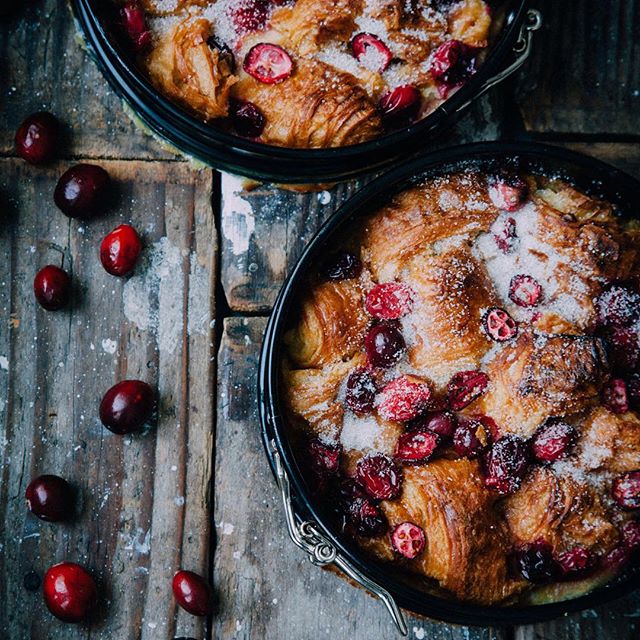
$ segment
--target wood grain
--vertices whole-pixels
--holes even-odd
[[[178,611],[171,595],[171,576],[180,566],[208,575],[210,541],[209,513],[214,410],[213,295],[217,236],[211,211],[211,172],[196,173],[179,163],[101,162],[114,179],[119,198],[110,213],[86,224],[68,220],[52,205],[51,193],[64,164],[47,170],[32,169],[20,161],[2,160],[0,164],[0,190],[9,206],[9,220],[0,232],[1,329],[0,408],[0,582],[4,596],[0,602],[0,637],[72,640],[83,638],[173,638],[175,634],[203,638],[205,622]],[[49,565],[64,559],[79,562],[91,569],[101,585],[102,610],[91,626],[65,626],[46,612],[40,594],[25,591],[22,577],[31,569],[41,577]],[[96,412],[101,396],[112,384],[122,378],[140,378],[159,388],[158,417],[145,433],[131,437],[115,436],[101,426]],[[47,472],[61,474],[72,482],[81,496],[81,511],[75,521],[65,526],[43,523],[26,512],[23,495],[31,477]],[[104,272],[96,255],[100,240],[113,226],[124,221],[133,223],[144,236],[145,250],[132,278],[116,279]],[[36,307],[31,287],[35,271],[46,263],[64,264],[76,283],[71,309],[50,314]]]

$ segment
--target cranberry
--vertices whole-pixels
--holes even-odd
[[[56,118],[49,112],[39,112],[31,115],[22,122],[15,135],[15,148],[18,155],[31,164],[37,165],[50,162],[56,155],[59,131],[59,124]]]
[[[505,342],[515,337],[518,332],[518,325],[506,311],[497,307],[493,307],[488,310],[484,316],[483,322],[486,333],[494,340],[498,342]]]
[[[210,36],[207,40],[207,46],[213,51],[217,51],[220,61],[224,61],[232,72],[235,72],[236,66],[235,58],[233,52],[225,43],[220,41],[213,36]],[[236,102],[233,98],[231,102]]]
[[[426,539],[423,529],[417,525],[411,522],[403,522],[395,527],[391,533],[391,539],[392,545],[397,553],[410,560],[416,558],[425,549]]]
[[[413,303],[414,294],[410,287],[404,284],[396,282],[390,282],[376,285],[368,294],[365,303],[367,311],[375,318],[383,320],[393,320],[398,319],[408,314],[411,310]]]
[[[628,521],[622,526],[621,533],[624,546],[631,551],[634,551],[640,548],[640,522],[636,521]]]
[[[509,298],[517,305],[523,307],[532,307],[537,305],[540,301],[542,293],[542,287],[536,279],[528,275],[520,274],[513,277],[510,283]]]
[[[603,559],[603,565],[613,570],[618,570],[630,560],[632,554],[630,550],[624,546],[619,546],[610,551]]]
[[[562,573],[566,576],[574,577],[586,573],[596,565],[596,558],[590,550],[583,547],[576,547],[557,555],[556,560]]]
[[[395,364],[402,356],[406,350],[406,344],[400,331],[396,326],[389,324],[382,324],[373,327],[368,333],[365,338],[365,349],[369,363],[374,367],[387,368]]]
[[[448,399],[451,409],[457,411],[462,409],[482,395],[485,391],[489,381],[488,375],[480,371],[464,371],[455,374],[448,383]]]
[[[526,545],[516,552],[516,560],[518,568],[522,576],[530,582],[540,584],[551,582],[558,578],[559,571],[559,567],[555,560],[554,560],[551,547],[542,540]]]
[[[39,270],[34,279],[34,293],[37,301],[43,308],[50,311],[59,310],[68,304],[71,294],[71,280],[69,276],[65,271],[58,267],[53,265],[48,265]]]
[[[492,227],[493,235],[497,246],[505,254],[511,252],[517,239],[516,226],[516,222],[514,218],[510,217],[503,220],[496,220],[496,223]]]
[[[346,388],[346,404],[348,408],[357,413],[361,414],[371,412],[374,407],[374,402],[377,389],[375,381],[370,371],[364,368],[358,368],[351,373],[348,378]]]
[[[151,33],[147,26],[145,12],[143,8],[137,0],[130,0],[121,10],[121,16],[124,27],[129,38],[137,52],[143,51],[151,42]]]
[[[414,463],[415,464],[427,462],[430,458],[438,446],[439,440],[437,435],[425,429],[408,431],[404,433],[399,437],[394,457],[396,461],[408,464]]]
[[[527,448],[525,442],[520,438],[514,435],[508,435],[495,442],[485,454],[483,460],[483,467],[485,475],[484,482],[486,487],[494,490],[503,495],[515,492],[519,487],[527,469]]]
[[[257,138],[263,133],[266,122],[264,115],[256,105],[251,102],[233,99],[230,103],[230,114],[232,123],[235,130],[238,135],[249,138]]]
[[[100,418],[104,426],[116,434],[127,434],[141,429],[151,416],[154,403],[153,391],[147,383],[137,380],[124,380],[110,388],[105,394],[100,405]]]
[[[640,295],[623,286],[613,285],[601,294],[596,301],[596,307],[598,323],[602,326],[627,326],[637,321],[640,316]]]
[[[441,97],[446,98],[450,90],[460,85],[475,73],[475,60],[477,49],[457,40],[452,40],[442,43],[432,56],[430,71],[433,78],[438,82],[438,86]]]
[[[629,409],[629,401],[626,384],[621,378],[612,378],[604,386],[602,390],[602,403],[612,412],[618,414],[626,413]]]
[[[393,57],[391,52],[384,42],[374,35],[369,33],[359,33],[351,40],[351,47],[354,57],[364,66],[369,70],[382,73],[389,65]]]
[[[109,233],[103,240],[100,247],[100,259],[105,270],[110,274],[116,276],[124,276],[130,273],[134,268],[142,249],[142,244],[139,235],[133,227],[125,224],[119,226]]]
[[[312,466],[314,470],[323,475],[336,475],[339,469],[340,458],[342,451],[341,445],[337,444],[325,443],[317,439],[313,439],[309,445],[309,452]]]
[[[498,440],[502,436],[502,432],[500,428],[493,418],[485,415],[474,415],[473,419],[481,423],[485,429],[485,431],[490,437],[494,441]]]
[[[361,497],[356,497],[346,504],[346,511],[347,517],[350,523],[356,530],[358,534],[368,537],[376,537],[384,534],[387,529],[388,525],[386,517],[379,507],[369,498],[365,496]]]
[[[180,606],[189,613],[196,616],[206,616],[211,614],[213,610],[213,593],[211,588],[207,582],[199,575],[193,572],[184,570],[180,570],[174,575],[172,583],[172,588],[175,599]]]
[[[459,416],[457,426],[453,436],[453,448],[458,455],[469,458],[475,458],[479,456],[483,450],[485,446],[486,435],[484,431],[484,427],[480,421]]]
[[[268,0],[237,0],[230,4],[228,11],[236,31],[241,34],[248,33],[262,29],[266,26],[269,15],[269,4]]]
[[[386,420],[405,422],[412,420],[428,409],[431,392],[428,384],[421,379],[411,375],[403,375],[388,383],[381,392],[378,410],[381,416]]]
[[[339,281],[349,279],[354,279],[359,277],[362,271],[363,267],[361,260],[353,254],[348,252],[340,252],[331,256],[321,267],[321,272],[326,279],[332,281]]]
[[[625,375],[640,369],[640,333],[635,327],[623,327],[615,326],[608,332],[607,339],[608,354],[614,369]]]
[[[104,208],[106,194],[110,180],[109,174],[102,168],[96,165],[88,164],[78,164],[68,169],[59,179],[54,192],[54,201],[58,208],[66,215],[72,218],[88,219],[92,217]]]
[[[532,439],[531,448],[534,457],[541,462],[553,462],[566,456],[575,442],[577,433],[573,427],[565,422],[558,420],[547,420],[538,430]]]
[[[53,615],[66,622],[77,623],[87,618],[96,606],[97,600],[97,591],[95,583],[90,574],[80,565],[69,562],[63,562],[50,567],[45,574],[43,582],[43,593],[46,606]]]
[[[291,75],[293,68],[293,61],[287,52],[281,47],[274,44],[262,43],[254,46],[246,55],[243,66],[245,72],[261,82],[267,84],[275,84],[280,83],[287,79]]]
[[[421,93],[414,85],[402,85],[384,94],[381,98],[379,104],[379,109],[383,116],[390,125],[401,125],[413,121],[419,112],[421,100]]]
[[[438,411],[416,419],[411,423],[410,428],[418,431],[426,429],[444,439],[452,439],[457,423],[455,415],[446,411]]]
[[[615,501],[622,507],[626,509],[636,509],[640,508],[640,471],[634,471],[623,474],[614,480],[612,490],[612,495]]]
[[[43,475],[35,478],[31,481],[26,490],[25,496],[29,510],[40,519],[51,522],[57,522],[70,519],[74,511],[74,493],[70,484],[61,477],[54,475]]]
[[[518,210],[524,203],[528,195],[528,187],[525,181],[521,177],[514,174],[503,174],[492,178],[489,182],[489,196],[493,204],[500,210],[512,212]]]
[[[388,456],[381,454],[374,454],[363,458],[357,463],[356,477],[358,481],[368,495],[375,500],[386,500],[396,498],[400,495],[402,487],[402,473],[400,469]]]

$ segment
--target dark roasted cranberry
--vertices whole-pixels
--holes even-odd
[[[133,45],[134,49],[138,52],[142,51],[151,43],[151,33],[147,26],[144,8],[139,4],[138,0],[129,0],[121,10],[122,21],[128,36]]]
[[[68,304],[71,294],[71,280],[69,276],[65,271],[54,265],[47,265],[40,270],[36,275],[34,279],[34,293],[37,301],[43,308],[50,311],[59,310]]]
[[[583,547],[577,547],[560,553],[556,556],[556,560],[562,572],[565,576],[573,578],[581,575],[587,572],[595,566],[596,562],[596,557],[590,550]]]
[[[497,307],[493,307],[486,312],[483,319],[484,328],[486,333],[494,340],[498,342],[504,342],[514,338],[518,332],[518,326],[515,320],[504,310]]]
[[[54,201],[58,208],[66,215],[72,218],[89,219],[104,209],[105,205],[105,197],[110,181],[109,174],[102,168],[96,165],[88,164],[78,164],[68,169],[59,179],[54,192]]]
[[[231,121],[235,130],[238,135],[249,138],[257,138],[262,134],[266,123],[266,120],[263,114],[257,106],[251,102],[233,99],[230,103],[230,113]]]
[[[382,324],[374,327],[370,330],[365,338],[365,350],[367,355],[368,361],[373,367],[386,368],[390,367],[398,361],[406,351],[406,344],[400,331],[396,326],[389,324]]]
[[[514,435],[508,435],[495,442],[485,453],[483,458],[484,482],[485,486],[503,495],[512,493],[518,489],[527,469],[527,448],[525,442],[520,438]]]
[[[451,408],[456,411],[461,410],[482,395],[485,391],[489,381],[488,375],[480,371],[464,371],[455,374],[448,383],[448,401]]]
[[[388,456],[381,454],[374,454],[363,458],[357,463],[356,476],[357,480],[370,497],[377,500],[384,500],[396,498],[400,495],[402,488],[402,471]]]
[[[400,126],[409,123],[415,119],[420,109],[421,99],[421,93],[417,88],[411,85],[403,85],[392,90],[384,94],[381,98],[379,104],[380,111],[387,122],[391,126]]]
[[[386,532],[388,525],[387,520],[381,509],[369,497],[356,497],[347,504],[346,512],[348,520],[350,523],[360,535],[368,537],[378,537]]]
[[[369,33],[359,33],[352,38],[351,45],[352,53],[357,60],[365,67],[371,71],[382,73],[389,65],[393,57],[391,52],[384,42],[374,35]]]
[[[427,462],[431,457],[438,445],[439,439],[437,435],[426,429],[408,431],[400,435],[396,448],[394,457],[396,461],[408,464],[415,464]]]
[[[602,402],[611,412],[618,414],[626,413],[629,409],[629,401],[626,383],[620,378],[612,378],[605,383],[602,390]]]
[[[63,562],[50,567],[45,574],[43,582],[43,593],[46,606],[53,615],[66,622],[77,623],[87,618],[95,608],[97,601],[97,591],[95,583],[90,574],[80,565],[69,562]]]
[[[620,476],[614,480],[612,488],[612,495],[615,501],[622,507],[626,509],[636,509],[640,508],[640,471],[631,471]]]
[[[541,299],[542,293],[542,288],[536,279],[531,276],[523,274],[520,274],[513,277],[510,283],[509,298],[517,305],[523,307],[532,307],[538,305]]]
[[[632,554],[630,550],[624,546],[620,546],[615,548],[611,551],[603,558],[602,562],[604,566],[612,570],[618,570],[630,560]]]
[[[418,418],[410,424],[410,429],[421,430],[426,429],[434,433],[443,439],[448,440],[452,438],[457,424],[456,416],[452,413],[447,411],[438,411]]]
[[[640,316],[640,295],[637,293],[625,287],[617,285],[613,285],[606,290],[597,298],[596,303],[597,318],[600,326],[627,326],[637,321]]]
[[[266,25],[269,14],[269,0],[236,0],[229,4],[228,10],[235,29],[239,34],[243,34],[263,29]]]
[[[138,234],[132,226],[124,224],[119,226],[109,233],[103,240],[100,247],[100,259],[105,270],[110,274],[116,276],[124,276],[130,273],[134,268],[142,249],[142,243]]]
[[[616,371],[625,376],[633,372],[640,370],[640,333],[635,327],[620,327],[616,326],[611,328],[607,335],[607,347],[608,353],[612,366]]]
[[[368,294],[366,298],[365,305],[367,310],[373,317],[383,320],[395,320],[404,316],[410,312],[413,304],[414,294],[410,287],[404,284],[396,282],[390,282],[376,285]]]
[[[528,195],[528,187],[525,181],[519,176],[515,174],[504,174],[491,178],[489,182],[489,196],[493,204],[500,210],[512,212],[518,210],[524,203]]]
[[[37,112],[25,119],[18,129],[15,136],[15,145],[16,153],[27,162],[36,165],[50,162],[55,156],[57,149],[59,126],[57,119],[50,112]]]
[[[358,368],[351,373],[348,378],[346,388],[346,404],[348,408],[357,413],[367,413],[373,410],[375,397],[377,390],[375,381],[370,371],[365,368]]]
[[[339,469],[340,459],[342,448],[341,444],[323,442],[317,439],[313,439],[309,444],[309,453],[313,469],[323,475],[336,475]]]
[[[509,217],[503,220],[498,219],[491,229],[497,246],[505,254],[511,252],[517,239],[516,226],[515,218]]]
[[[40,519],[51,522],[57,522],[70,519],[74,511],[74,493],[70,484],[61,477],[54,475],[43,475],[32,479],[26,490],[25,497],[29,510]]]
[[[261,82],[267,84],[278,84],[289,78],[293,69],[293,62],[289,54],[281,47],[277,45],[268,43],[261,43],[254,46],[246,55],[243,65],[245,72]]]
[[[379,397],[378,411],[381,417],[386,420],[408,422],[427,410],[431,396],[430,386],[420,378],[409,375],[403,375],[386,384]]]
[[[106,393],[101,401],[99,413],[103,425],[116,434],[126,434],[142,429],[145,423],[150,419],[154,403],[154,395],[152,389],[147,383],[137,380],[125,380],[110,388]]]
[[[457,40],[451,40],[441,44],[433,54],[430,69],[431,75],[437,82],[441,97],[446,98],[451,90],[461,84],[475,73],[475,60],[477,49]]]
[[[230,48],[224,43],[220,41],[213,36],[210,36],[207,40],[208,47],[214,51],[217,51],[220,59],[226,62],[230,70],[234,73],[236,65],[234,54]]]
[[[206,616],[211,614],[213,610],[213,593],[211,588],[204,578],[193,572],[184,570],[180,570],[174,575],[172,583],[172,588],[174,596],[177,602],[184,610],[193,615],[198,616]]]
[[[395,527],[391,533],[391,540],[394,550],[405,558],[410,559],[416,558],[424,549],[426,542],[425,534],[422,528],[411,522],[403,522]]]
[[[351,253],[343,251],[329,257],[321,266],[321,273],[327,279],[333,281],[337,281],[349,279],[354,279],[360,276],[363,266],[361,261],[358,257]]]
[[[551,546],[541,540],[524,546],[516,552],[516,559],[518,568],[522,576],[531,583],[541,584],[551,582],[557,579],[560,571],[559,567],[553,557]]]
[[[459,416],[457,426],[453,436],[453,448],[458,455],[469,458],[476,458],[481,454],[488,441],[484,427],[480,421]]]
[[[532,439],[531,446],[532,453],[536,460],[543,462],[553,462],[568,455],[568,454],[576,439],[576,431],[572,426],[565,422],[558,420],[547,420],[538,430]]]
[[[631,521],[625,522],[621,529],[622,538],[624,546],[631,551],[634,551],[640,549],[640,522],[633,520]]]

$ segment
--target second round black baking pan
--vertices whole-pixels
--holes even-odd
[[[305,275],[341,243],[341,233],[359,217],[370,215],[393,196],[421,179],[468,168],[490,171],[506,166],[517,166],[520,170],[563,178],[591,194],[606,199],[615,205],[622,215],[638,217],[637,200],[640,193],[640,182],[612,167],[590,157],[552,146],[529,143],[497,143],[472,144],[440,151],[416,159],[370,183],[343,206],[321,229],[305,250],[284,285],[276,302],[266,330],[261,356],[258,390],[262,433],[266,452],[282,493],[290,533],[298,545],[308,552],[316,564],[336,563],[352,578],[383,599],[400,629],[403,623],[398,607],[430,618],[467,625],[505,625],[528,624],[552,619],[565,614],[601,605],[640,587],[640,570],[632,567],[609,584],[574,599],[547,604],[522,606],[483,606],[430,594],[399,579],[386,567],[369,559],[356,545],[344,537],[309,494],[287,437],[287,430],[279,387],[282,337],[299,313],[298,300],[306,281]]]

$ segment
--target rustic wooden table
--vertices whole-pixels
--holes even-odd
[[[286,538],[279,500],[260,443],[254,387],[259,350],[266,317],[286,273],[316,229],[358,185],[349,183],[319,194],[299,195],[264,187],[246,193],[237,177],[196,169],[139,131],[79,44],[71,17],[62,0],[34,0],[18,16],[0,24],[0,204],[0,639],[170,639],[177,638],[336,639],[397,637],[383,606],[336,576],[313,567]],[[452,133],[448,143],[509,137],[531,138],[567,145],[604,159],[640,177],[640,0],[562,2],[539,0],[546,24],[536,41],[534,56],[517,81],[480,101]],[[408,617],[410,637],[419,639],[526,640],[632,639],[640,637],[640,593],[608,605],[540,625],[506,629],[480,629],[459,627]],[[25,589],[23,577],[64,559],[81,562],[93,570],[104,596],[100,613],[91,625],[67,626],[48,615],[39,593]],[[118,183],[118,202],[110,214],[86,225],[67,219],[52,204],[52,188],[64,167],[85,158],[105,166]],[[154,429],[138,436],[122,439],[100,427],[96,408],[104,390],[123,377],[142,378],[158,386],[161,400]],[[42,108],[51,110],[67,125],[62,161],[45,169],[32,168],[14,156],[12,141],[17,124],[28,114]],[[70,478],[82,496],[81,514],[71,525],[48,525],[27,514],[22,496],[31,477],[49,471]],[[101,236],[121,221],[131,222],[145,234],[145,257],[133,277],[123,281],[106,275],[96,257]],[[219,600],[212,620],[196,619],[178,609],[171,595],[171,576],[181,566],[210,576]],[[37,308],[30,288],[35,271],[45,263],[63,261],[77,284],[71,310],[50,315]]]

